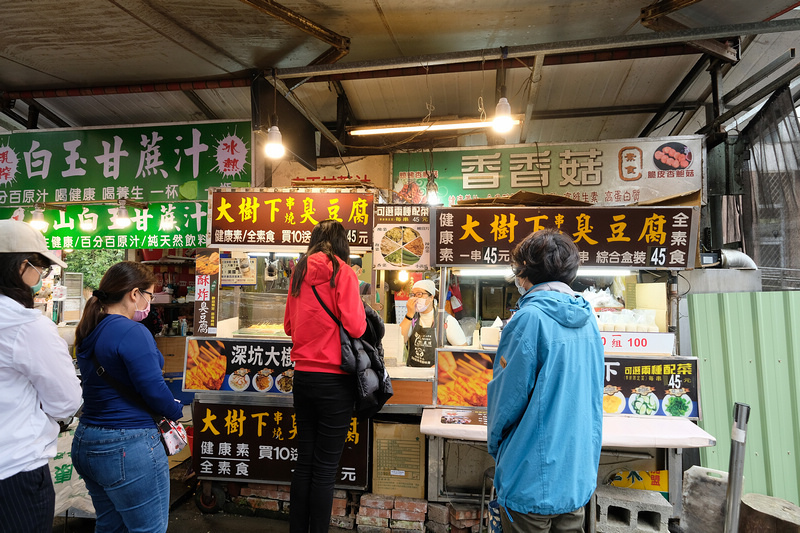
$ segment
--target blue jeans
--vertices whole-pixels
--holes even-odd
[[[296,415],[298,459],[293,473],[291,486],[290,533],[327,533],[330,525],[334,486],[340,458],[344,447],[354,408],[356,383],[354,375],[348,375],[295,371],[293,397]]]
[[[81,422],[75,432],[72,448],[72,457],[75,470],[81,475],[91,496],[97,517],[96,533],[163,533],[167,530],[170,486],[168,458],[161,442],[159,432],[155,427],[144,429],[114,429],[85,425]]]

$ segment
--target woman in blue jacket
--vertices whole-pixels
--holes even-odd
[[[493,379],[488,385],[488,450],[497,462],[494,483],[502,510],[501,519],[504,532],[521,531],[583,532],[584,507],[595,490],[602,436],[602,399],[604,360],[602,342],[591,306],[567,285],[574,280],[580,261],[577,247],[568,236],[555,230],[541,230],[528,236],[512,251],[512,262],[520,297],[517,311],[502,332],[494,364]]]
[[[129,531],[163,533],[167,530],[170,486],[168,459],[151,412],[174,420],[182,418],[182,406],[173,396],[162,376],[163,358],[150,331],[140,322],[148,315],[156,277],[146,266],[128,261],[114,264],[106,273],[87,304],[76,331],[77,360],[83,379],[84,408],[73,441],[72,456],[75,469],[84,479],[97,515],[96,532]],[[92,354],[110,377],[140,398],[138,402],[121,394],[112,384],[98,374]]]

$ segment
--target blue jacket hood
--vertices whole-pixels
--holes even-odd
[[[564,293],[560,291],[541,290],[537,291],[536,287],[521,297],[518,303],[521,310],[529,305],[533,305],[564,327],[573,328],[583,328],[590,319],[595,320],[593,308],[583,297]]]

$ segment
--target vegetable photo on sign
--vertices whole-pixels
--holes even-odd
[[[666,416],[675,416],[673,417],[689,416],[693,409],[693,402],[686,394],[689,389],[668,389],[665,396],[662,401],[662,409]]]
[[[643,385],[632,389],[632,393],[628,400],[629,406],[632,413],[642,415],[655,415],[658,410],[660,405],[657,397],[654,392],[654,388]]]
[[[390,229],[384,234],[380,242],[380,251],[386,261],[392,265],[397,266],[412,266],[419,262],[421,256],[424,250],[424,242],[421,235],[416,229],[404,226],[398,226]]]

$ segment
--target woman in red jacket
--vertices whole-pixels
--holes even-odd
[[[366,315],[359,294],[359,282],[352,268],[348,266],[349,246],[345,229],[338,221],[324,220],[313,229],[307,253],[294,267],[284,321],[284,331],[293,338],[291,357],[295,367],[293,393],[296,416],[298,458],[291,483],[290,533],[328,532],[336,474],[353,413],[356,386],[355,376],[341,371],[341,346],[339,327],[323,309],[313,291],[313,286],[324,303],[337,317],[351,336],[360,337],[366,330]]]

